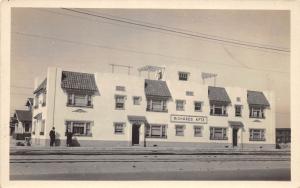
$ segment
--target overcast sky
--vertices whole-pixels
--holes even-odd
[[[259,90],[273,90],[276,95],[276,119],[277,127],[290,127],[290,54],[285,52],[233,45],[195,37],[154,29],[147,28],[93,16],[76,13],[61,9],[47,9],[13,8],[12,15],[11,82],[12,86],[11,113],[16,109],[25,109],[26,98],[31,97],[35,77],[45,77],[48,66],[91,72],[107,72],[111,70],[109,63],[130,65],[135,68],[145,65],[160,65],[181,64],[198,67],[205,72],[218,73],[217,86],[235,86]],[[94,9],[82,9],[82,11],[115,19],[121,19],[131,22],[145,24],[180,31],[213,38],[250,42],[254,45],[263,45],[271,48],[290,49],[290,17],[288,11],[202,10],[180,10]]]

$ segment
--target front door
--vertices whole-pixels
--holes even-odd
[[[132,126],[132,145],[138,145],[139,143],[139,134],[140,126],[142,125],[134,124]]]
[[[237,137],[238,129],[237,128],[233,128],[232,131],[233,131],[232,134],[233,138],[232,136],[233,147],[237,146]]]

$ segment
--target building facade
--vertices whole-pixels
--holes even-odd
[[[72,131],[74,135],[74,145],[107,147],[122,146],[167,146],[209,148],[256,148],[260,149],[275,148],[275,111],[274,94],[270,91],[255,91],[239,88],[211,86],[203,83],[204,74],[193,68],[182,66],[174,66],[162,67],[146,66],[139,69],[139,76],[122,74],[106,73],[86,73],[63,70],[59,68],[48,68],[46,79],[36,84],[33,114],[32,140],[33,144],[44,145],[49,145],[49,133],[53,126],[56,131],[57,145],[65,145],[67,131]]]
[[[11,118],[11,122],[13,125],[13,129],[12,127],[11,133],[14,139],[19,140],[24,140],[31,137],[32,119],[32,108],[33,100],[32,98],[28,98],[26,102],[25,106],[27,106],[28,110],[16,110],[13,117]]]

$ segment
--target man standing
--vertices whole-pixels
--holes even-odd
[[[71,147],[72,145],[72,140],[73,132],[72,134],[71,130],[68,129],[67,132],[67,136],[66,134],[67,138],[67,147]]]
[[[55,142],[55,128],[53,127],[49,134],[50,138],[50,147],[52,147]]]

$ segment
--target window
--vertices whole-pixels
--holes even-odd
[[[66,121],[66,132],[69,131],[71,131],[74,135],[79,136],[90,136],[92,135],[91,130],[91,123],[93,122],[85,121]]]
[[[179,80],[183,81],[187,81],[188,79],[189,73],[185,72],[180,72],[178,73],[179,77]]]
[[[36,125],[36,124],[37,123],[35,119],[33,122],[32,134],[35,135]]]
[[[24,132],[30,132],[30,123],[29,122],[25,122],[24,127]]]
[[[194,136],[197,137],[202,137],[202,126],[194,126]]]
[[[115,97],[115,109],[118,109],[121,110],[119,109],[124,110],[125,108],[125,96],[117,95]]]
[[[194,110],[197,111],[202,111],[202,102],[196,101],[194,103]]]
[[[183,100],[176,100],[176,110],[179,111],[184,111],[184,109],[185,101]]]
[[[238,102],[242,101],[241,100],[240,97],[237,97],[236,100]]]
[[[125,86],[116,86],[116,91],[125,91]]]
[[[157,73],[157,76],[158,80],[161,80],[163,76],[162,72],[161,71]]]
[[[242,106],[240,105],[235,105],[235,116],[237,117],[241,117],[242,115]]]
[[[252,141],[265,141],[265,130],[263,129],[250,129],[249,131],[250,135],[249,140]]]
[[[211,127],[210,130],[210,140],[226,140],[228,139],[227,134],[227,128],[213,127]]]
[[[45,127],[45,120],[42,120],[41,122],[40,135],[44,135]]]
[[[87,103],[86,96],[84,95],[80,95],[76,94],[78,95],[74,95],[74,105],[78,106],[82,106],[87,105]]]
[[[250,109],[250,113],[249,117],[252,118],[265,118],[264,113],[264,108],[260,107],[256,107],[250,106],[249,109],[250,107],[249,111]]]
[[[223,116],[227,116],[226,107],[227,106],[221,105],[216,105],[214,104],[210,106],[210,115]]]
[[[146,137],[149,138],[167,138],[166,133],[166,125],[154,124],[147,124],[146,127]]]
[[[134,96],[133,99],[133,104],[136,105],[140,105],[141,97],[137,96]]]
[[[176,134],[174,135],[179,136],[184,136],[184,130],[185,126],[183,125],[175,125],[175,130]]]
[[[114,134],[123,134],[124,133],[124,129],[125,123],[114,123]]]
[[[147,99],[147,111],[161,112],[165,112],[169,111],[167,109],[167,105],[166,107],[167,100],[165,99]]]
[[[45,93],[44,91],[43,96],[42,106],[45,106],[46,104],[46,91]]]
[[[186,96],[194,96],[194,92],[192,91],[186,91]]]
[[[39,104],[38,103],[39,99],[38,101],[39,98],[37,94],[34,99],[34,107],[35,109],[38,108]]]
[[[94,106],[92,104],[92,97],[91,95],[81,94],[68,93],[67,106],[71,106],[86,107],[90,107]]]

